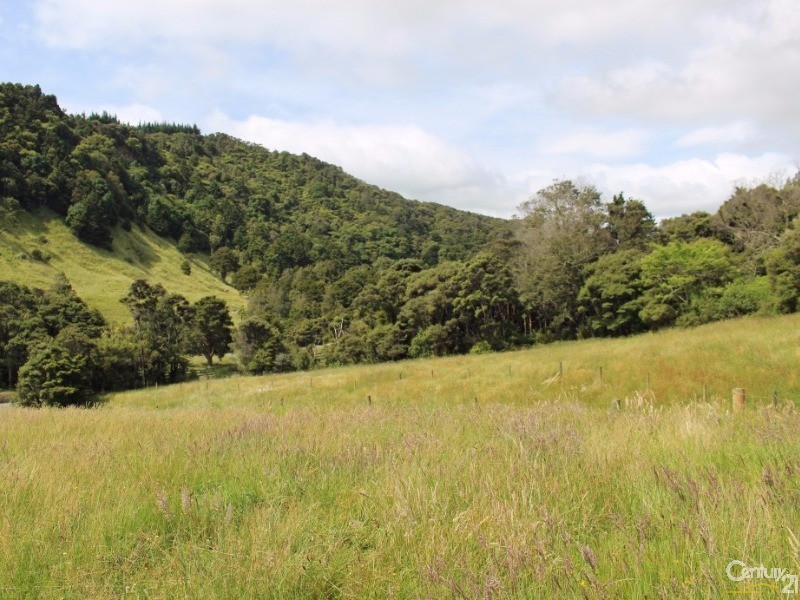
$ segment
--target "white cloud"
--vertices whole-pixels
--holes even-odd
[[[477,164],[471,157],[417,126],[355,125],[344,125],[329,120],[310,123],[281,120],[254,115],[239,122],[216,110],[205,122],[205,129],[222,131],[272,149],[309,154],[342,167],[348,172],[364,180],[401,193],[411,198],[442,201],[451,200],[466,208],[477,208],[475,201],[497,186],[502,178]]]
[[[757,133],[755,127],[749,123],[740,121],[717,127],[705,127],[690,132],[680,137],[676,142],[676,146],[681,147],[689,147],[711,145],[726,145],[743,143],[752,139]]]
[[[585,156],[601,158],[626,158],[638,155],[643,151],[647,136],[644,131],[631,129],[607,132],[594,129],[586,129],[563,134],[541,144],[541,151],[545,154],[563,154],[575,156]]]
[[[624,191],[627,196],[644,200],[650,210],[660,218],[701,210],[712,212],[731,195],[736,185],[752,186],[761,182],[774,180],[777,173],[785,177],[794,173],[798,166],[786,155],[765,154],[755,157],[727,153],[718,155],[714,160],[688,159],[661,166],[642,164],[623,164],[619,165],[595,164],[588,167],[585,173],[586,177],[607,195]]]
[[[800,15],[795,0],[771,0],[751,3],[748,9],[704,16],[699,22],[706,36],[694,39],[685,56],[675,60],[655,59],[647,56],[605,69],[567,77],[557,85],[553,99],[583,114],[634,116],[652,121],[699,122],[724,118],[749,119],[763,125],[789,125],[795,134],[800,132],[796,100],[800,92]]]
[[[201,43],[205,46],[263,42],[288,50],[316,66],[347,60],[349,68],[379,76],[393,60],[403,61],[405,67],[418,71],[418,61],[460,66],[485,73],[514,71],[530,74],[532,66],[548,68],[577,57],[594,61],[598,45],[615,54],[640,56],[649,52],[673,54],[687,41],[677,37],[706,14],[750,4],[756,0],[674,0],[667,5],[659,0],[615,0],[599,3],[594,0],[567,0],[557,3],[547,0],[438,0],[432,3],[425,0],[340,0],[334,3],[317,0],[296,0],[289,2],[270,0],[124,0],[102,3],[91,0],[39,0],[36,11],[40,38],[55,47],[87,49],[94,46],[117,50],[131,44],[160,44],[172,51],[175,44]],[[538,51],[546,48],[559,50],[546,55]],[[698,39],[707,33],[695,30],[692,35]]]

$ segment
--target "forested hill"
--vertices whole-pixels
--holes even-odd
[[[39,87],[3,83],[0,87],[0,198],[16,200],[24,210],[48,208],[63,216],[77,237],[85,242],[109,248],[114,225],[144,224],[161,236],[175,239],[182,252],[216,252],[223,275],[248,267],[239,277],[242,287],[255,282],[261,274],[277,277],[286,270],[326,261],[335,273],[382,259],[415,258],[427,265],[470,257],[504,227],[503,221],[434,204],[410,201],[349,176],[339,168],[308,156],[271,151],[221,134],[202,135],[195,126],[161,124],[125,125],[110,115],[66,115],[54,96],[43,94]]]
[[[69,403],[91,391],[178,381],[186,376],[186,356],[203,351],[208,362],[234,348],[240,368],[253,373],[512,348],[559,339],[627,335],[673,326],[688,326],[752,313],[771,314],[800,310],[800,175],[778,185],[738,188],[714,215],[699,211],[657,223],[643,201],[618,194],[607,202],[594,187],[560,180],[541,190],[520,206],[521,219],[506,221],[406,199],[363,182],[309,156],[275,152],[219,134],[204,135],[194,126],[158,123],[130,126],[109,115],[68,115],[36,86],[0,85],[0,255],[13,253],[16,284],[0,284],[0,386],[28,387],[59,365],[66,370],[55,381],[74,377]],[[133,268],[119,279],[125,286],[98,290],[104,300],[129,314],[128,327],[117,327],[89,309],[104,308],[67,276],[48,291],[30,290],[29,274],[42,264],[65,265],[66,239],[104,260],[105,273],[124,262]],[[27,222],[54,218],[58,226],[13,237]],[[233,300],[245,304],[234,335],[228,314]],[[82,276],[105,282],[90,260],[83,260]],[[26,395],[34,402],[55,402],[36,387]],[[70,371],[82,355],[84,371]],[[23,238],[46,246],[26,247]]]

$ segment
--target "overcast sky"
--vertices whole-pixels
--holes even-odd
[[[161,120],[195,123],[206,133],[221,131],[276,149],[308,153],[338,165],[362,179],[414,198],[509,217],[520,202],[555,179],[570,178],[597,185],[607,200],[617,191],[644,200],[659,217],[718,207],[736,186],[776,181],[794,174],[800,165],[800,3],[796,0],[281,0],[37,0],[0,0],[0,80],[39,84],[71,112],[107,110],[130,122]]]

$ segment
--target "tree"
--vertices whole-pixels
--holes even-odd
[[[643,202],[633,199],[625,199],[624,195],[621,193],[613,197],[612,202],[607,205],[607,220],[609,231],[616,247],[621,250],[632,248],[645,248],[654,237],[656,230],[656,225],[654,217],[647,209]]]
[[[436,324],[428,327],[420,331],[411,341],[408,352],[410,357],[417,358],[435,356],[441,356],[449,353],[452,340],[448,334],[447,328],[442,325]]]
[[[80,353],[73,353],[59,341],[49,340],[36,347],[32,352],[30,357],[20,370],[17,388],[20,404],[32,406],[64,406],[84,403],[91,395],[90,383],[91,367],[88,355]]]
[[[698,211],[690,214],[685,214],[677,217],[667,218],[660,221],[659,226],[659,241],[663,244],[667,244],[673,241],[679,241],[690,242],[702,238],[713,238],[715,235],[714,227],[712,223],[712,217],[708,212]]]
[[[76,326],[89,337],[96,338],[105,324],[103,317],[97,309],[90,309],[83,300],[79,298],[66,278],[61,274],[48,292],[42,294],[39,300],[38,312],[49,335],[55,336],[67,326]]]
[[[194,305],[193,332],[193,338],[195,342],[194,348],[206,358],[207,364],[211,367],[214,355],[221,359],[229,350],[232,339],[233,323],[226,304],[223,300],[210,296],[198,300]]]
[[[769,254],[766,259],[766,269],[771,289],[775,296],[775,309],[780,313],[789,313],[796,312],[800,306],[800,252],[800,229],[789,229],[782,237],[780,246]]]
[[[488,342],[495,349],[500,349],[517,342],[518,332],[518,317],[521,313],[521,306],[513,275],[508,265],[498,257],[489,253],[480,253],[466,263],[457,275],[454,282],[458,287],[453,303],[453,317],[458,321],[460,328],[464,333],[464,345],[459,351],[466,351],[475,344],[482,341]]]
[[[111,240],[110,227],[116,224],[116,215],[114,211],[114,199],[105,180],[97,173],[93,171],[83,171],[77,177],[73,194],[73,202],[67,212],[66,223],[80,240],[102,247],[111,248]]]
[[[160,284],[152,285],[143,280],[138,280],[133,283],[127,296],[121,300],[128,308],[134,319],[133,333],[137,344],[137,355],[138,371],[143,386],[159,383],[170,383],[179,381],[185,378],[188,368],[188,362],[184,355],[190,346],[190,329],[194,311],[185,298],[176,294],[169,294]]]
[[[748,250],[757,253],[763,253],[778,246],[781,235],[800,211],[800,190],[792,186],[788,186],[781,190],[764,184],[752,189],[737,188],[734,193],[718,210],[710,221],[723,239],[739,251]]]
[[[586,267],[612,248],[612,239],[606,224],[606,213],[599,193],[593,186],[579,186],[570,181],[558,181],[540,191],[519,207],[523,218],[517,233],[522,244],[516,265],[517,283],[524,303],[539,329],[554,337],[571,337],[580,329],[577,297],[584,281]]]
[[[585,313],[586,327],[585,333],[592,336],[627,335],[642,331],[645,327],[639,315],[642,308],[643,285],[641,279],[641,260],[644,255],[641,250],[629,249],[602,256],[599,260],[587,267],[585,282],[579,293],[580,310]]]
[[[689,324],[698,321],[700,305],[710,297],[719,296],[724,286],[732,280],[734,269],[730,249],[720,241],[708,239],[700,239],[690,243],[677,241],[664,246],[659,246],[641,260],[641,278],[645,291],[642,297],[643,305],[640,315],[645,322],[656,327],[682,323]]]
[[[45,340],[48,336],[44,323],[38,313],[38,297],[29,289],[11,282],[0,282],[0,363],[3,367],[0,380],[4,387],[11,387],[16,384],[19,368],[27,361],[29,354],[29,349],[38,342]]]
[[[236,271],[239,267],[239,262],[235,252],[228,247],[222,246],[214,251],[211,256],[210,261],[211,267],[219,274],[221,279],[224,281],[229,273]]]
[[[246,371],[256,374],[271,372],[275,370],[276,359],[278,355],[287,352],[282,342],[280,329],[267,318],[260,318],[252,317],[243,321],[238,328],[236,340],[236,349],[238,353],[240,363]]]
[[[231,283],[233,287],[241,291],[249,291],[255,288],[261,279],[261,274],[257,268],[251,264],[243,266],[233,274]]]

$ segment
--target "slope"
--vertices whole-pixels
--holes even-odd
[[[669,405],[704,399],[729,407],[733,387],[745,387],[750,403],[769,404],[775,391],[779,401],[800,404],[800,378],[796,369],[800,336],[800,314],[777,317],[748,317],[719,322],[690,329],[672,329],[625,338],[559,342],[521,351],[403,361],[385,364],[327,369],[300,373],[199,382],[116,394],[109,398],[109,405],[141,408],[271,406],[283,399],[288,405],[317,406],[330,402],[363,405],[370,396],[373,402],[395,406],[418,401],[449,405],[456,403],[498,403],[527,404],[548,400],[573,401],[605,408],[615,408],[614,398],[622,405]]]
[[[66,226],[62,218],[48,211],[27,212],[18,213],[18,222],[0,234],[0,280],[8,280],[34,287],[47,288],[62,274],[67,278],[80,297],[103,314],[109,322],[127,323],[131,316],[119,300],[127,293],[131,283],[137,279],[146,279],[152,283],[161,283],[168,291],[181,294],[192,302],[209,294],[225,299],[235,317],[246,304],[245,300],[237,290],[225,284],[209,270],[207,256],[197,252],[190,257],[191,273],[186,276],[180,268],[185,258],[169,240],[157,236],[147,229],[134,225],[127,231],[118,226],[113,233],[113,247],[108,250],[80,242]]]
[[[621,339],[558,344],[522,352],[419,361],[300,374],[192,383],[111,396],[106,407],[92,410],[2,408],[4,461],[0,461],[0,490],[5,518],[0,531],[0,582],[18,596],[43,598],[123,596],[219,598],[436,598],[708,598],[753,592],[752,581],[732,581],[743,565],[797,570],[800,411],[792,400],[800,393],[796,372],[799,316],[768,319],[742,319],[694,329]],[[777,406],[755,397],[743,414],[730,414],[728,396],[733,385],[746,385],[756,397],[779,385],[785,399]],[[709,402],[690,402],[706,383]],[[623,399],[617,411],[610,402],[615,395]],[[564,378],[554,378],[561,361]]]

